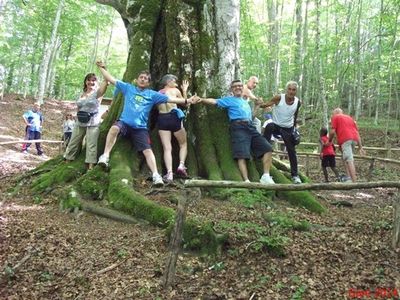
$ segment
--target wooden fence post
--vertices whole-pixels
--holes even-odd
[[[375,159],[372,159],[370,163],[370,164],[367,176],[367,180],[369,181],[371,180],[374,168]]]
[[[162,284],[164,288],[171,286],[174,282],[176,270],[176,266],[179,253],[180,253],[182,240],[184,222],[188,205],[188,190],[184,189],[178,201],[178,205],[177,212],[174,229],[171,234],[171,238],[169,247],[170,249],[170,253],[167,259],[164,274],[162,280]]]
[[[393,227],[392,246],[395,250],[396,249],[400,248],[400,189],[397,189],[397,193],[395,194],[394,205],[394,216]]]
[[[309,177],[309,155],[306,155],[305,168],[306,166],[306,176]]]

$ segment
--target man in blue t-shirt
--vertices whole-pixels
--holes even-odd
[[[158,172],[155,157],[151,147],[151,143],[147,125],[150,112],[153,106],[168,102],[180,104],[195,103],[197,102],[198,97],[194,97],[186,99],[171,97],[152,90],[148,88],[150,84],[151,77],[149,72],[145,71],[140,72],[135,82],[136,85],[117,80],[105,69],[105,64],[100,61],[96,63],[105,79],[115,86],[117,90],[123,94],[124,98],[124,103],[122,112],[119,118],[110,129],[107,135],[104,152],[99,158],[98,163],[108,167],[109,156],[119,134],[129,137],[133,143],[137,151],[143,152],[147,164],[153,175],[153,184],[158,185],[162,185],[163,181],[161,176]]]
[[[26,135],[25,136],[25,140],[41,140],[41,134],[43,122],[43,116],[40,110],[40,104],[35,103],[32,109],[28,111],[23,114],[23,118],[26,124],[25,131]],[[41,144],[37,142],[35,144],[38,156],[43,156],[43,151],[41,147]],[[22,153],[28,153],[29,148],[32,143],[25,143],[22,147]]]
[[[265,184],[273,184],[274,182],[269,172],[272,162],[272,147],[267,141],[257,130],[252,121],[252,110],[248,102],[243,97],[243,83],[239,80],[234,80],[231,84],[231,91],[233,96],[224,97],[219,99],[207,98],[201,98],[201,101],[207,104],[216,105],[219,107],[227,109],[230,122],[230,130],[233,154],[233,158],[237,160],[239,169],[243,179],[245,182],[249,182],[246,160],[250,159],[252,151],[256,158],[262,158],[264,174],[261,176],[260,183]]]

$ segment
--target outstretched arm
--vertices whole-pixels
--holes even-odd
[[[206,104],[212,105],[216,105],[217,103],[216,99],[212,98],[200,98],[200,101]]]
[[[273,97],[268,101],[267,102],[260,105],[261,108],[269,107],[273,105],[277,105],[279,103],[281,95],[277,95]]]
[[[182,98],[170,96],[168,96],[169,98],[167,102],[172,103],[184,105],[189,104],[195,104],[199,102],[200,102],[200,98],[196,95],[193,96],[187,99],[186,98]]]
[[[187,80],[183,80],[181,87],[182,91],[183,98],[185,98],[186,100],[187,96],[187,91],[189,86],[189,82]]]
[[[96,64],[98,67],[103,76],[106,80],[107,81],[114,85],[115,85],[116,81],[116,80],[106,69],[105,63],[104,63],[101,61],[97,61]]]

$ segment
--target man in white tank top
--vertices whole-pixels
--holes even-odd
[[[292,134],[296,125],[296,122],[298,110],[301,104],[300,100],[296,96],[297,88],[298,84],[293,81],[289,81],[286,85],[286,93],[274,96],[267,102],[259,106],[263,108],[273,106],[273,114],[272,118],[273,122],[269,124],[265,127],[264,136],[268,142],[271,142],[271,138],[273,134],[281,135],[287,150],[290,163],[292,180],[294,184],[301,183],[301,179],[298,175],[298,168],[297,157],[295,147],[295,142]]]

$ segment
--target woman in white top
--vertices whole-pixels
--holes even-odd
[[[94,73],[90,73],[85,76],[83,84],[83,91],[79,96],[76,102],[78,110],[77,116],[78,118],[77,122],[73,130],[70,142],[64,155],[66,161],[73,161],[79,153],[82,147],[82,141],[86,135],[86,155],[85,162],[88,166],[88,169],[92,169],[97,162],[97,144],[99,133],[99,126],[101,119],[99,112],[99,109],[101,98],[104,94],[107,88],[107,82],[105,79],[99,87],[96,76]]]

